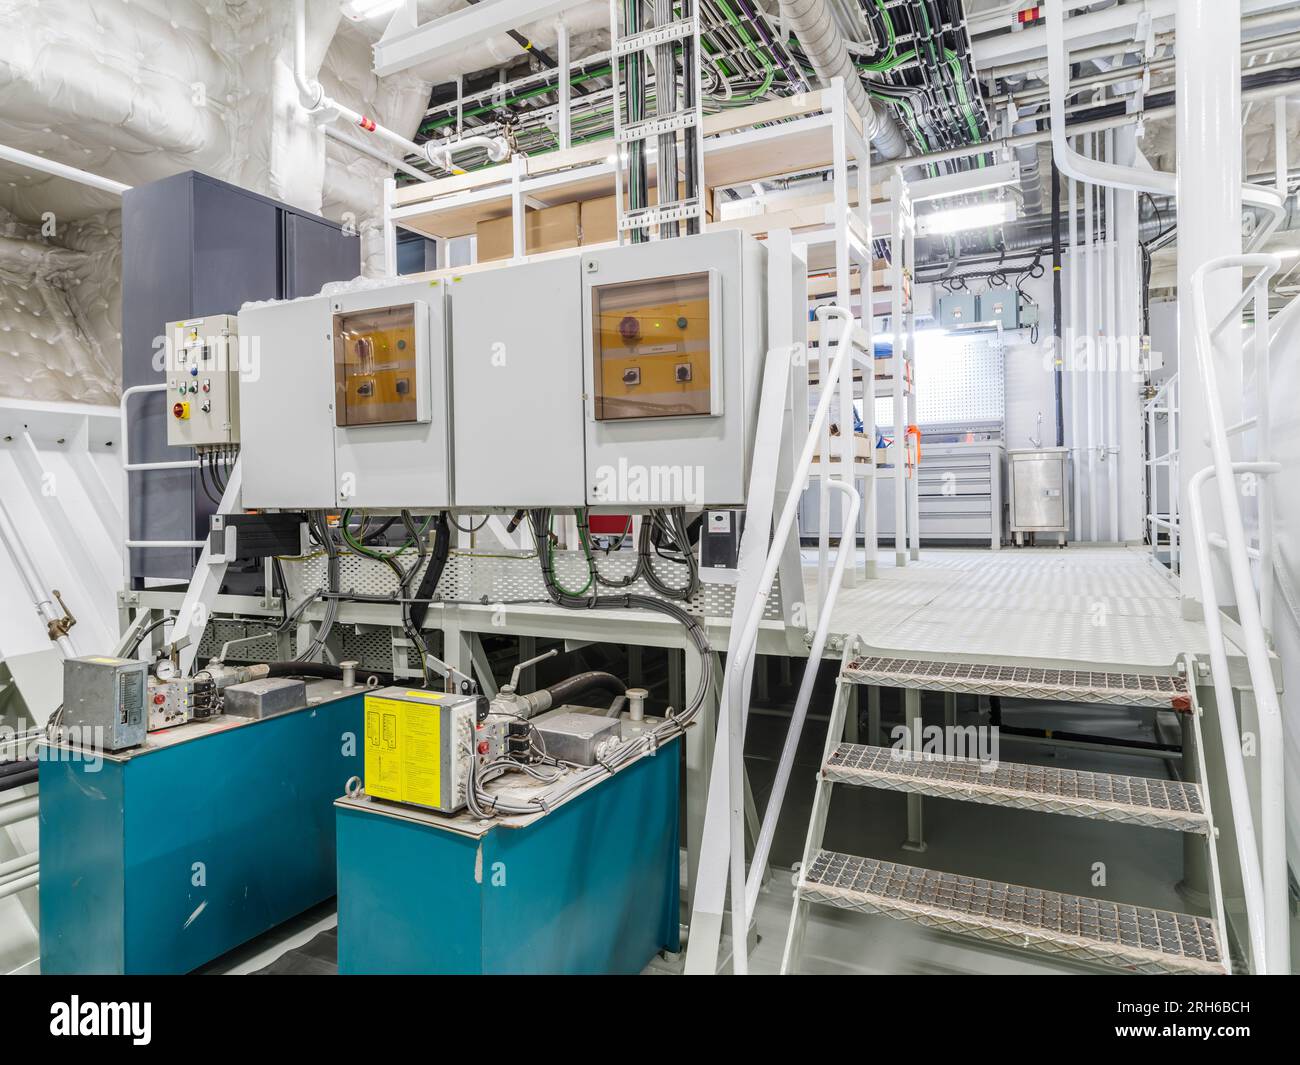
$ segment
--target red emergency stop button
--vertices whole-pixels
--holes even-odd
[[[175,418],[182,420],[188,419],[190,414],[190,406],[188,402],[177,402],[173,405],[172,412]]]
[[[477,749],[479,754],[485,755],[489,752],[490,748],[489,742],[487,740],[483,740],[478,744]]]
[[[162,693],[157,693],[153,698],[153,702],[157,705],[163,705],[166,701],[166,696]]]

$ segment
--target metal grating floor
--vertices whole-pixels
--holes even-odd
[[[1114,775],[1023,764],[940,757],[901,749],[842,743],[832,752],[822,771],[826,780],[942,798],[1205,834],[1209,828],[1197,786],[1163,779]]]
[[[1145,973],[1225,974],[1213,923],[1207,918],[1006,884],[822,850],[801,876],[797,892],[803,900],[919,923],[927,927],[1017,947]]]
[[[875,656],[856,659],[842,672],[845,678],[857,683],[930,690],[1115,705],[1147,706],[1188,711],[1191,705],[1186,682],[1181,676],[1123,673],[955,662],[937,662]]]
[[[831,632],[858,635],[872,654],[903,659],[941,658],[952,661],[1090,668],[1103,672],[1172,673],[1178,660],[1187,653],[1205,653],[1209,643],[1203,622],[1183,618],[1176,586],[1151,564],[1149,552],[1132,547],[1070,547],[1066,549],[983,549],[923,548],[920,559],[897,568],[892,550],[878,555],[878,576],[841,589],[833,614]],[[807,569],[809,588],[815,587],[815,569]],[[804,551],[805,562],[815,562],[815,552]]]

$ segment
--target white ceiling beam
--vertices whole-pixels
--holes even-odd
[[[395,18],[382,39],[374,45],[374,71],[380,77],[411,68],[424,62],[454,55],[470,45],[526,25],[554,17],[586,0],[483,0],[477,4],[466,7],[413,28],[404,28],[405,19]]]

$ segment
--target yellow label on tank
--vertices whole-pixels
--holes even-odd
[[[442,806],[440,767],[441,760],[440,709],[391,698],[367,696],[365,703],[365,791],[373,797],[434,807]]]

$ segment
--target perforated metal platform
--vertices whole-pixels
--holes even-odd
[[[856,683],[929,690],[1114,705],[1147,706],[1186,711],[1192,706],[1183,677],[1141,674],[991,665],[960,662],[940,662],[878,657],[853,660],[843,672],[845,678]]]
[[[801,876],[797,890],[800,899],[866,913],[873,913],[995,943],[1145,973],[1221,974],[1226,972],[1212,921],[1206,918],[933,871],[822,850]]]
[[[920,559],[895,568],[892,551],[878,558],[878,576],[842,589],[833,612],[831,631],[859,636],[866,654],[884,657],[1096,670],[1109,673],[1172,674],[1185,654],[1204,654],[1210,646],[1203,622],[1183,618],[1177,587],[1151,564],[1149,552],[1127,547],[1071,547],[1061,549],[977,549],[923,548]],[[1239,650],[1229,646],[1229,658],[1239,657]],[[806,562],[815,561],[815,553],[805,552]]]
[[[1022,764],[950,758],[899,749],[842,743],[832,752],[823,768],[823,776],[831,781],[942,798],[1205,834],[1209,826],[1197,786],[1163,779],[1104,774]]]

